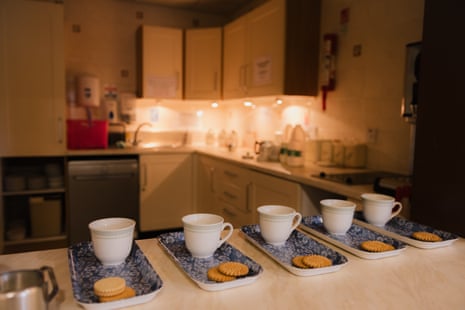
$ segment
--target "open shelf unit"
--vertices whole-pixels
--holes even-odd
[[[64,157],[12,157],[1,159],[1,175],[2,179],[1,202],[1,217],[3,228],[3,253],[9,253],[67,246],[66,225],[66,210],[65,161]]]

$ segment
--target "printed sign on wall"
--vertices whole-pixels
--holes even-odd
[[[147,78],[146,86],[147,86],[145,97],[152,98],[172,98],[176,96],[177,84],[177,78],[173,76],[167,76],[169,77],[161,76],[151,76]]]
[[[271,84],[272,82],[272,61],[271,57],[267,56],[263,56],[265,57],[260,57],[255,59],[253,69],[253,84],[258,86],[260,85],[264,85]]]

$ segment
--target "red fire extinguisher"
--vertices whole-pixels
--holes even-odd
[[[337,44],[337,34],[325,34],[323,37],[323,69],[322,84],[321,88],[322,92],[322,107],[324,111],[326,108],[326,102],[327,92],[335,89],[335,85],[336,83],[335,79],[335,75]]]

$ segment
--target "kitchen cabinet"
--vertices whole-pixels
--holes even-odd
[[[254,171],[251,174],[250,205],[252,210],[256,210],[258,206],[271,204],[276,205],[283,205],[291,207],[300,212],[302,191],[300,184]]]
[[[247,95],[246,82],[246,77],[245,73],[247,60],[246,59],[246,28],[247,16],[243,16],[224,26],[223,51],[223,95],[224,99],[245,97]]]
[[[336,197],[337,195],[304,186],[298,183],[241,166],[234,163],[207,156],[199,155],[197,159],[197,201],[197,212],[215,213],[222,216],[235,227],[239,227],[243,225],[258,223],[258,216],[256,209],[259,205],[272,204],[277,204],[289,206],[296,209],[304,215],[314,215],[319,213],[318,208],[319,200],[330,197]]]
[[[14,158],[1,158],[1,167],[3,183],[0,200],[1,212],[2,241],[5,253],[36,250],[48,248],[62,247],[67,245],[66,222],[66,192],[64,182],[64,157],[14,157]]]
[[[185,34],[185,93],[184,95],[185,99],[221,99],[222,55],[222,28],[216,27],[214,28],[206,28],[186,29]]]
[[[63,4],[41,1],[5,0],[0,2],[0,30],[1,34],[0,39],[0,61],[1,65],[0,76],[0,141],[0,155],[5,156],[40,155],[63,155],[66,149],[64,118],[65,120],[65,79],[64,56],[64,14]]]
[[[220,215],[228,222],[232,223],[234,227],[239,227],[243,225],[254,223],[254,216],[252,210],[249,209],[248,194],[250,187],[249,170],[240,166],[210,157],[199,155],[197,161],[197,212],[201,212],[212,213]]]
[[[191,154],[144,154],[139,157],[140,170],[140,230],[144,232],[182,227],[181,218],[185,215],[193,212],[193,201],[194,197],[193,188],[193,159]]]
[[[139,50],[138,65],[139,69],[138,78],[138,92],[139,96],[146,98],[182,99],[183,95],[183,29],[164,27],[143,25],[139,28],[138,37]]]
[[[195,192],[197,193],[196,200],[196,212],[203,213],[216,213],[217,209],[217,200],[216,196],[218,192],[218,182],[217,177],[218,171],[216,165],[217,160],[211,158],[206,156],[196,155],[196,181],[195,183],[196,187]]]
[[[251,183],[250,178],[250,170],[236,165],[225,162],[219,162],[217,165],[218,172],[217,176],[218,196],[218,209],[221,215],[228,221],[232,223],[234,227],[238,227],[249,224],[253,224],[255,221],[254,210],[250,208],[249,199],[249,195]]]
[[[223,97],[227,99],[248,96],[291,95],[303,95],[312,96],[318,94],[319,30],[320,0],[271,0],[224,26],[224,34]]]

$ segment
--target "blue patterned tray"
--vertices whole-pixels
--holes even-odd
[[[278,246],[274,246],[266,242],[261,235],[259,225],[249,225],[241,227],[241,231],[250,242],[256,246],[290,272],[299,276],[309,276],[333,272],[338,270],[348,262],[346,257],[334,250],[298,231],[295,229],[284,245]],[[309,254],[316,254],[324,256],[328,258],[333,262],[332,266],[320,268],[311,268],[305,269],[294,267],[292,263],[292,258],[299,255],[307,255]]]
[[[125,262],[116,266],[103,266],[94,254],[93,248],[91,242],[83,242],[68,247],[68,259],[74,298],[79,304],[88,309],[110,309],[126,307],[143,303],[150,301],[159,291],[164,284],[136,243],[134,241],[131,252]],[[93,284],[99,279],[111,276],[118,276],[126,279],[126,284],[134,289],[136,293],[135,297],[119,300],[119,301],[100,303],[97,296],[93,293]]]
[[[440,230],[421,224],[413,222],[401,217],[397,216],[393,218],[383,227],[377,227],[366,222],[363,215],[362,211],[356,211],[354,217],[354,222],[402,241],[408,244],[419,248],[430,249],[447,246],[457,240],[458,236],[452,233]],[[425,231],[436,234],[441,237],[444,241],[435,242],[421,241],[411,237],[413,233],[419,231]]]
[[[363,226],[353,223],[351,227],[345,235],[334,235],[327,232],[323,225],[322,217],[318,215],[319,216],[312,216],[304,217],[299,227],[304,230],[325,240],[359,257],[367,259],[376,259],[398,255],[402,251],[405,249],[406,245],[399,241],[369,229]],[[393,245],[395,250],[380,252],[373,252],[365,251],[359,247],[362,242],[369,240],[377,240]]]
[[[213,256],[208,258],[194,258],[187,249],[185,245],[183,232],[172,232],[159,235],[158,240],[162,246],[182,270],[201,288],[208,291],[216,291],[244,285],[252,283],[260,276],[263,271],[262,267],[257,263],[226,242],[216,250]],[[207,275],[208,269],[221,263],[227,261],[235,261],[243,263],[249,267],[249,274],[232,281],[222,282],[223,283],[208,280]]]

